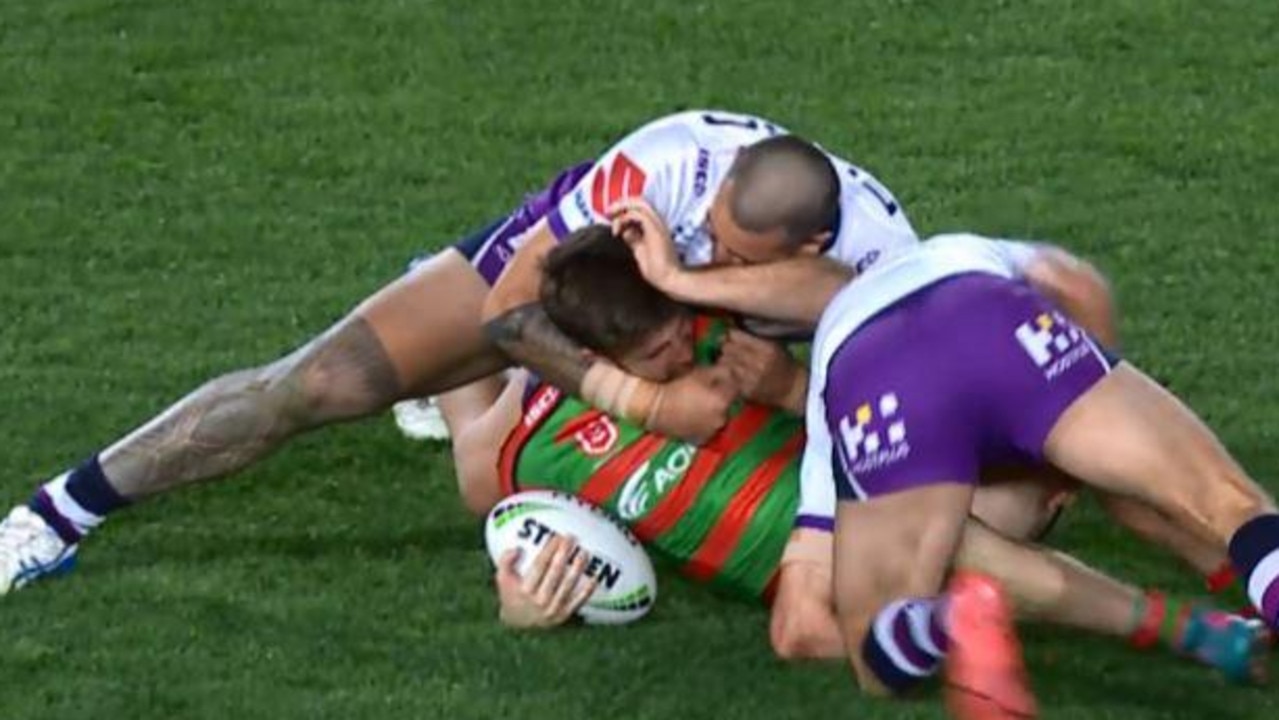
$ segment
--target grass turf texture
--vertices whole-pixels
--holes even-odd
[[[958,229],[1058,239],[1095,258],[1112,274],[1124,307],[1127,355],[1168,381],[1211,421],[1246,464],[1262,477],[1277,470],[1274,367],[1279,165],[1275,4],[1257,1],[1214,6],[1186,1],[776,3],[311,1],[189,3],[9,0],[0,19],[0,434],[4,439],[3,498],[21,502],[35,482],[132,426],[212,374],[271,358],[320,329],[399,270],[411,252],[440,245],[502,212],[567,162],[591,156],[642,119],[686,106],[720,106],[766,114],[872,169],[899,195],[921,233]],[[0,601],[0,717],[533,718],[940,717],[939,703],[890,704],[858,698],[842,665],[785,667],[769,657],[764,614],[668,579],[654,615],[630,629],[512,636],[497,626],[476,524],[460,511],[446,453],[401,442],[387,418],[311,435],[235,480],[166,497],[119,516],[86,546],[76,575]],[[1025,636],[1045,718],[1273,717],[1275,691],[1224,690],[1210,672],[1161,656],[1140,656],[1109,642],[1033,628]],[[1173,563],[1125,538],[1085,504],[1058,531],[1056,542],[1107,569],[1186,593],[1199,586]]]

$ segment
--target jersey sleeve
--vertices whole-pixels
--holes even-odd
[[[1016,277],[1023,277],[1026,270],[1044,248],[1043,244],[1026,241],[1000,239],[990,241],[994,251],[1010,272]]]
[[[644,126],[622,140],[602,156],[548,215],[549,225],[556,238],[561,240],[570,233],[588,225],[609,222],[605,212],[613,203],[626,198],[643,197],[669,225],[677,215],[686,199],[681,187],[682,166],[697,157],[698,149],[695,136],[686,128],[676,123],[658,122]]]

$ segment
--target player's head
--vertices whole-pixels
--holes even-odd
[[[740,149],[711,206],[708,219],[715,244],[715,262],[720,263],[747,263],[768,262],[802,253],[817,253],[830,237],[839,215],[840,186],[836,170],[826,155],[816,146],[794,135],[779,135]]]
[[[605,225],[592,225],[573,232],[544,260],[540,299],[550,319],[569,337],[590,350],[611,360],[630,373],[654,381],[665,381],[691,370],[693,362],[693,341],[689,311],[645,281],[628,246]]]

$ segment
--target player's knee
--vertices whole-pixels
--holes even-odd
[[[1227,538],[1239,527],[1258,516],[1275,513],[1275,505],[1268,495],[1256,484],[1239,472],[1224,473],[1217,485],[1226,490],[1212,494],[1207,500],[1208,524]]]

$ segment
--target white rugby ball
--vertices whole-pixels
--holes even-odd
[[[556,535],[571,535],[590,556],[585,572],[586,576],[599,579],[599,586],[578,613],[589,624],[618,624],[632,622],[645,616],[656,600],[656,578],[652,564],[643,547],[629,530],[604,511],[570,494],[545,490],[519,492],[504,499],[493,508],[486,521],[485,537],[488,553],[495,564],[507,550],[518,547],[522,550],[517,570],[524,575],[545,544]]]

